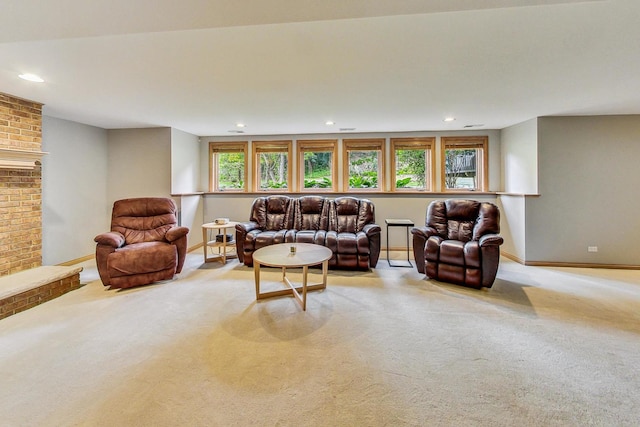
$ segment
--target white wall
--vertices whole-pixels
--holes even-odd
[[[640,265],[640,251],[636,250],[640,235],[640,199],[637,195],[640,181],[640,169],[637,164],[640,157],[640,115],[628,116],[552,117],[539,118],[538,123],[539,197],[527,199],[526,214],[526,249],[527,261],[541,261]],[[598,246],[598,252],[591,253],[587,251],[587,246]]]
[[[175,194],[180,193],[191,193],[205,190],[201,185],[200,178],[201,174],[200,165],[200,148],[199,137],[176,129],[171,129],[171,193]]]
[[[500,195],[497,200],[497,204],[500,210],[500,235],[504,238],[504,243],[501,247],[501,252],[515,257],[518,261],[523,262],[526,260],[526,206],[527,197],[519,195]]]
[[[535,194],[538,192],[538,163],[537,148],[538,144],[537,123],[537,119],[534,119],[503,129],[501,133],[501,155],[500,168],[504,191],[508,193]]]
[[[179,210],[179,224],[190,229],[188,236],[188,247],[190,248],[202,242],[201,227],[203,223],[203,209],[204,203],[201,196],[192,194],[204,190],[201,181],[201,158],[199,137],[176,129],[171,129],[171,166],[172,194],[184,194],[175,197]]]
[[[44,265],[53,265],[84,257],[95,252],[94,236],[109,229],[111,209],[107,194],[107,181],[108,157],[107,132],[102,129],[43,115],[43,151],[50,153],[43,157],[42,180],[43,193],[42,198],[42,253]]]
[[[503,187],[505,194],[499,197],[498,203],[501,213],[501,234],[504,239],[504,244],[500,250],[522,261],[526,260],[526,211],[527,195],[535,195],[538,191],[538,135],[537,118],[528,121],[503,129],[501,135],[500,169]]]
[[[145,128],[143,129],[120,129],[108,131],[108,155],[107,194],[109,205],[112,206],[113,202],[120,199],[138,197],[170,197],[172,181],[171,172],[171,128]]]

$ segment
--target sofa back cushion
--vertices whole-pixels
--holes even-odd
[[[427,209],[426,225],[435,228],[441,238],[448,240],[458,240],[464,242],[472,241],[473,235],[473,231],[478,214],[479,206],[479,202],[470,200],[447,200],[445,201],[434,201],[430,203]]]
[[[365,225],[375,222],[374,204],[369,199],[360,199],[353,197],[347,196],[336,198],[333,203],[333,208],[330,217],[329,229],[341,233],[356,233],[362,231]]]
[[[473,240],[478,240],[485,234],[500,234],[500,217],[499,208],[491,203],[485,202],[480,204],[480,206],[477,220],[473,230]]]
[[[296,205],[294,227],[297,230],[311,230],[315,231],[322,230],[328,230],[329,214],[330,201],[324,197],[320,196],[301,196],[295,201]]]
[[[176,214],[176,206],[173,200],[168,198],[134,198],[130,199],[117,200],[114,204],[112,212],[111,231],[115,231],[121,233],[125,238],[126,245],[137,243],[160,241],[166,241],[165,236],[167,231],[177,225]]]
[[[251,212],[250,221],[256,222],[260,229],[267,231],[275,231],[293,228],[293,205],[291,197],[280,195],[274,195],[272,196],[260,197],[254,200]]]
[[[427,210],[426,225],[435,228],[441,238],[449,240],[458,240],[462,242],[467,242],[473,240],[477,240],[485,234],[490,233],[499,233],[499,212],[497,207],[490,203],[482,203],[472,200],[465,200],[452,199],[444,201],[434,201],[430,203]]]

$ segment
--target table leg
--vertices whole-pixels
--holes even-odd
[[[203,239],[204,259],[205,264],[207,261],[208,240],[207,230],[206,228],[202,228],[203,235]]]
[[[386,252],[387,260],[390,267],[391,265],[391,264],[389,256],[389,226],[387,223],[386,228]]]
[[[256,300],[289,295],[294,297],[298,302],[302,309],[306,311],[306,296],[309,291],[322,290],[326,289],[328,273],[329,260],[322,262],[322,283],[308,285],[308,274],[309,266],[303,266],[302,279],[302,286],[295,286],[286,275],[286,267],[282,267],[282,280],[287,287],[287,289],[276,290],[263,293],[260,292],[260,265],[254,258],[254,271],[256,287]]]
[[[409,237],[409,226],[407,226],[406,229],[406,239],[407,257],[407,261],[410,267],[411,265],[410,256]]]
[[[258,300],[260,296],[260,264],[254,260],[254,274],[255,278],[256,296],[256,300]]]
[[[328,268],[329,261],[327,260],[322,263],[322,276],[323,274],[322,284],[323,288],[321,289],[325,289],[327,284]]]
[[[227,228],[226,227],[221,229],[223,236],[222,255],[222,260],[223,264],[226,264],[227,261],[226,256],[227,234],[226,230]]]
[[[303,268],[303,286],[302,293],[303,291],[302,300],[302,307],[303,311],[306,311],[307,290],[307,284],[308,266],[305,265]]]

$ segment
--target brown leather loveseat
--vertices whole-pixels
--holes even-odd
[[[321,196],[302,196],[297,198],[281,195],[272,195],[255,199],[252,206],[249,222],[236,224],[236,241],[239,260],[249,267],[253,265],[252,255],[255,250],[272,244],[297,242],[323,245],[332,250],[333,256],[329,261],[329,268],[346,269],[364,269],[374,268],[378,261],[380,250],[380,237],[381,229],[375,222],[374,205],[370,200],[344,196],[331,200]]]
[[[499,261],[499,247],[503,242],[503,238],[498,235],[500,231],[500,216],[498,207],[491,203],[468,200],[433,201],[429,204],[426,215],[425,226],[412,228],[414,255],[418,271],[425,274],[430,278],[476,288],[492,286],[497,273]]]
[[[111,231],[96,236],[96,261],[100,278],[104,285],[113,288],[127,288],[147,284],[158,281],[171,279],[182,270],[187,250],[187,235],[190,230],[186,227],[177,226],[175,202],[168,198],[133,198],[116,201],[113,206],[111,226]]]

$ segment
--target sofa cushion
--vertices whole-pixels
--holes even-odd
[[[177,222],[175,213],[176,209],[175,203],[171,199],[163,198],[138,198],[136,199],[125,199],[114,202],[112,213],[111,231],[115,231],[121,233],[124,237],[127,245],[136,243],[152,241],[166,241],[165,236],[168,230],[176,226]]]
[[[336,198],[334,203],[335,213],[335,218],[333,226],[331,228],[339,233],[353,233],[357,231],[359,207],[359,204],[357,199],[349,197]]]
[[[464,265],[464,242],[456,240],[445,240],[440,244],[440,248],[439,261],[443,263],[454,265]]]
[[[251,233],[255,238],[253,246],[254,250],[260,249],[270,245],[274,245],[277,243],[284,243],[291,240],[286,240],[287,233],[290,230],[280,230],[276,231],[264,231],[260,233]]]
[[[334,211],[330,213],[332,217],[330,220],[329,228],[340,233],[355,233],[363,230],[364,226],[375,222],[374,207],[372,202],[367,199],[358,199],[354,197],[346,196],[337,198],[334,200]]]
[[[479,242],[476,240],[470,241],[464,244],[464,262],[467,267],[478,269],[481,267],[481,254]]]
[[[177,247],[168,243],[156,242],[143,242],[124,246],[109,254],[107,260],[107,266],[109,274],[112,280],[116,277],[171,270],[175,273],[177,265]]]
[[[321,196],[302,196],[296,200],[295,218],[294,227],[297,230],[328,230],[329,207],[330,203],[329,200]]]
[[[270,231],[277,230],[289,229],[293,228],[293,213],[291,198],[287,196],[271,196],[267,197],[261,197],[255,200],[252,210],[250,220],[256,222],[261,229]]]

